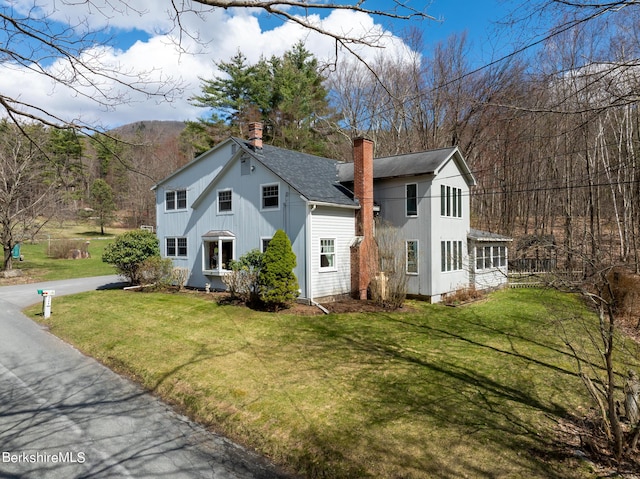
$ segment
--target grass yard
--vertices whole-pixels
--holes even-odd
[[[24,261],[13,260],[13,268],[22,270],[24,276],[31,282],[48,281],[114,274],[114,267],[102,262],[102,253],[107,244],[113,241],[114,236],[109,235],[101,236],[98,231],[90,230],[88,226],[82,224],[58,229],[47,230],[50,234],[40,235],[37,242],[25,242],[21,244],[21,253],[24,257]],[[91,257],[87,259],[56,259],[49,256],[50,248],[55,248],[55,243],[69,238],[78,239],[79,242],[90,241],[89,250]],[[6,280],[0,280],[1,284],[10,282]]]
[[[548,291],[524,289],[495,292],[485,301],[458,308],[411,302],[409,311],[398,313],[370,313],[311,316],[263,313],[231,305],[220,306],[203,294],[174,294],[103,291],[56,298],[54,313],[48,322],[52,332],[120,372],[126,373],[203,423],[269,456],[274,461],[306,477],[354,478],[359,477],[409,478],[595,478],[588,465],[562,452],[556,443],[557,422],[574,414],[585,414],[591,406],[557,326],[579,340],[586,337],[575,316],[595,323],[576,298]],[[635,345],[625,357],[637,367]],[[40,308],[35,306],[26,313],[38,320]]]
[[[26,258],[22,262],[14,260],[13,265],[14,269],[20,269],[31,281],[48,281],[115,274],[113,266],[102,262],[102,250],[111,242],[112,238],[91,239],[89,250],[91,257],[87,259],[54,259],[47,256],[48,241],[32,244],[28,243],[21,245],[21,254]]]

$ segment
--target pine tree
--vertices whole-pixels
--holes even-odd
[[[107,182],[101,179],[96,179],[91,185],[89,198],[90,204],[96,215],[98,224],[101,229],[101,235],[105,235],[104,227],[113,220],[116,209],[116,205],[114,201],[113,193],[111,188]]]
[[[203,81],[202,94],[191,99],[193,105],[211,109],[210,117],[191,124],[190,131],[193,140],[198,142],[196,149],[200,153],[207,142],[203,140],[203,133],[224,133],[245,136],[244,129],[248,123],[259,120],[264,123],[264,141],[273,145],[314,154],[326,154],[326,135],[319,132],[319,122],[332,116],[328,98],[328,90],[324,86],[324,77],[316,58],[300,42],[280,57],[262,58],[255,64],[251,65],[240,51],[227,62],[215,63],[222,75]]]
[[[296,299],[299,293],[298,281],[293,271],[296,265],[296,258],[289,239],[283,230],[278,230],[270,242],[262,258],[262,266],[259,278],[260,298],[267,308],[277,310],[288,306]]]

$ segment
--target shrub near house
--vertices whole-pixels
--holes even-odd
[[[160,251],[157,237],[153,233],[143,230],[132,230],[118,236],[112,244],[108,245],[105,249],[101,261],[111,264],[115,267],[117,273],[130,281],[130,283],[135,285],[140,284],[142,279],[141,274],[142,273],[141,266],[146,259],[153,257],[160,257]]]
[[[258,282],[260,289],[259,295],[262,302],[270,309],[280,309],[289,305],[298,297],[299,291],[298,282],[293,270],[296,266],[296,257],[292,249],[291,243],[284,230],[278,230],[270,241],[262,259],[262,267],[259,275]]]

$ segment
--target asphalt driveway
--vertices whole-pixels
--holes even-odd
[[[180,415],[133,383],[119,376],[49,333],[41,326],[24,316],[20,311],[24,307],[40,301],[37,289],[55,289],[56,296],[118,285],[116,276],[0,287],[0,478],[248,478],[276,478],[287,477],[264,459],[225,439],[209,432]],[[55,318],[55,296],[52,309]]]

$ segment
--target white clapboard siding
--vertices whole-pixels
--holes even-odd
[[[311,270],[312,296],[316,298],[350,293],[351,287],[350,247],[354,238],[355,228],[355,217],[353,209],[318,206],[312,213],[311,254]],[[335,239],[336,268],[332,271],[320,270],[320,239]]]

